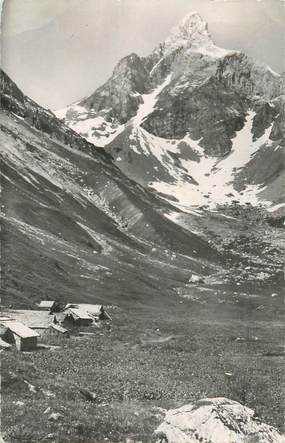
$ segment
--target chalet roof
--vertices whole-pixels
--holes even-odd
[[[49,313],[48,311],[38,310],[10,310],[9,313],[11,319],[18,321],[30,328],[41,329],[47,329],[52,321],[53,317]]]
[[[49,326],[53,329],[59,332],[63,333],[63,334],[68,332],[68,330],[63,327],[62,326],[58,324],[53,323]]]
[[[55,302],[55,301],[46,300],[42,300],[38,305],[39,307],[46,308],[52,308],[54,306]]]
[[[30,328],[26,326],[20,322],[15,320],[8,320],[10,321],[5,321],[3,322],[4,326],[6,326],[15,334],[22,338],[38,337],[40,335],[39,334]]]
[[[103,306],[102,304],[91,304],[83,303],[79,303],[77,304],[67,304],[65,307],[65,309],[78,309],[85,312],[91,316],[99,316],[100,313]]]
[[[80,308],[69,308],[69,310],[72,314],[81,319],[87,320],[92,320],[92,318],[84,309]]]

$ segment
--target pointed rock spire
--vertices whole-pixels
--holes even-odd
[[[186,15],[183,19],[177,26],[173,28],[169,36],[165,41],[165,48],[167,52],[171,51],[180,47],[197,47],[213,45],[213,42],[211,36],[208,31],[208,24],[202,18],[198,12],[193,12]]]

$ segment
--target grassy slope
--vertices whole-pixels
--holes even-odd
[[[199,291],[194,288],[187,290],[190,295],[197,297],[196,301],[177,297],[165,300],[160,299],[157,307],[142,306],[134,303],[131,309],[112,309],[113,321],[110,328],[88,329],[96,335],[80,337],[73,336],[69,339],[45,337],[42,341],[60,346],[60,349],[46,350],[25,354],[14,351],[3,354],[2,373],[2,426],[8,442],[30,442],[49,441],[47,434],[54,433],[53,441],[91,443],[107,441],[118,442],[130,437],[137,441],[149,442],[153,431],[162,418],[162,412],[158,409],[179,406],[203,397],[224,396],[237,400],[254,408],[262,420],[283,429],[284,404],[281,387],[283,376],[282,353],[282,296],[271,298],[270,293],[257,292],[249,296],[242,292],[236,294],[221,287],[214,290]],[[52,412],[60,412],[64,416],[58,421],[51,423],[44,412],[50,406]],[[89,402],[79,393],[83,387],[97,394],[96,402]],[[36,387],[36,393],[30,392],[24,379]],[[23,401],[24,406],[16,406],[15,401]],[[232,377],[227,377],[226,372],[233,373]],[[265,309],[255,309],[264,304]]]

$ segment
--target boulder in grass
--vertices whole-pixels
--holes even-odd
[[[87,389],[83,389],[83,388],[79,390],[80,394],[88,401],[95,402],[97,399],[97,395],[89,390]]]
[[[201,276],[194,274],[193,273],[189,280],[189,283],[194,284],[203,283],[204,281],[204,280]]]
[[[275,428],[261,422],[255,415],[253,410],[234,401],[224,398],[214,398],[210,399],[203,399],[191,404],[167,412],[164,420],[155,432],[156,440],[157,443],[260,443],[285,443],[285,437],[278,432]]]
[[[63,415],[59,413],[54,413],[56,412],[52,413],[51,413],[48,418],[49,421],[57,421],[63,418]]]

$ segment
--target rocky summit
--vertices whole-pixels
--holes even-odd
[[[240,51],[223,49],[215,45],[208,30],[207,23],[195,12],[187,15],[153,51],[145,58],[133,53],[119,61],[108,81],[88,97],[55,113],[64,120],[66,124],[95,145],[103,147],[111,154],[119,168],[128,176],[185,212],[207,208],[213,209],[221,204],[231,204],[235,201],[257,205],[262,204],[272,212],[281,211],[284,206],[279,185],[283,176],[284,150],[284,75],[277,74],[269,67],[256,62]],[[270,157],[270,167],[264,168],[267,164]]]
[[[241,403],[224,398],[214,398],[212,399],[203,399],[191,404],[167,412],[164,421],[158,428],[155,433],[158,443],[284,443],[285,439],[276,429],[261,422],[255,415],[253,410],[240,404]]]

